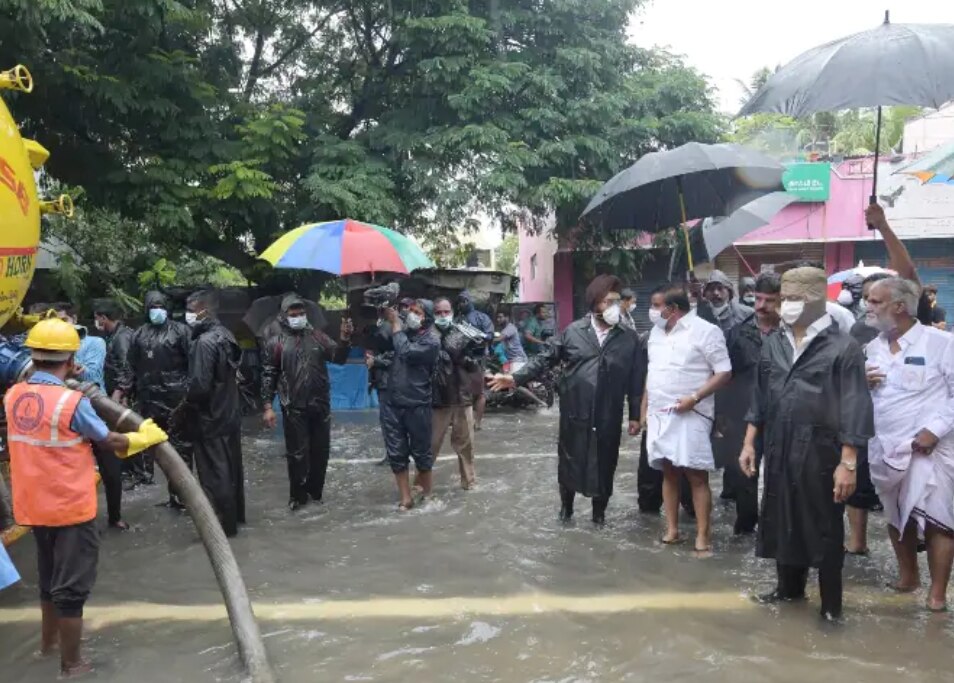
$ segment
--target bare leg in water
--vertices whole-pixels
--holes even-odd
[[[899,565],[899,578],[891,587],[900,592],[913,592],[920,587],[920,580],[917,557],[918,531],[916,523],[912,521],[907,526],[903,538],[897,529],[890,525],[888,526],[889,534]]]
[[[663,543],[674,543],[680,540],[678,524],[680,497],[680,481],[681,469],[673,466],[668,460],[663,460],[663,501],[666,520],[666,532],[662,539]]]
[[[394,474],[399,492],[400,499],[399,508],[406,510],[410,509],[413,505],[409,475],[408,470],[401,471]]]
[[[946,595],[954,561],[954,535],[931,524],[927,524],[925,531],[928,561],[931,579],[931,586],[927,602],[928,609],[932,611],[945,611],[947,604]]]
[[[684,471],[691,487],[693,504],[696,515],[697,532],[694,549],[701,553],[708,553],[711,549],[711,541],[710,522],[712,502],[711,491],[709,484],[709,475],[707,471],[701,470],[685,469]]]
[[[868,512],[866,509],[847,506],[847,514],[849,522],[850,536],[846,544],[846,549],[849,554],[863,555],[868,553],[867,540]]]

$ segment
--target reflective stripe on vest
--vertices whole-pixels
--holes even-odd
[[[64,407],[71,397],[71,390],[66,390],[59,399],[56,404],[52,415],[51,422],[50,438],[46,440],[39,439],[18,434],[10,435],[9,440],[36,446],[43,446],[57,448],[70,447],[80,444],[84,441],[83,437],[78,437],[63,441],[60,438],[59,429],[59,425]]]
[[[4,397],[5,410],[8,420],[8,427],[12,492],[14,515],[19,524],[33,526],[67,526],[82,523],[95,518],[97,509],[96,472],[91,443],[71,429],[71,421],[83,395],[60,385],[19,383],[10,388]]]

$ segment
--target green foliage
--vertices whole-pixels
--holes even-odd
[[[0,64],[27,63],[37,80],[35,93],[9,99],[26,132],[52,149],[48,172],[60,183],[84,188],[85,218],[77,240],[84,248],[111,230],[135,230],[128,254],[112,254],[115,241],[99,242],[107,256],[82,261],[90,274],[109,275],[133,292],[137,273],[150,268],[158,254],[170,257],[181,275],[185,255],[203,252],[258,278],[263,275],[254,258],[279,234],[305,222],[348,216],[384,224],[417,236],[440,261],[460,245],[459,235],[483,212],[510,222],[526,208],[539,219],[555,213],[558,232],[573,230],[582,207],[599,184],[647,152],[694,140],[716,141],[724,132],[706,79],[673,56],[628,45],[625,28],[638,0],[73,0],[0,0],[0,12],[17,20],[0,23]],[[146,253],[149,262],[129,265]]]
[[[511,234],[506,236],[501,244],[497,247],[495,255],[496,265],[496,270],[502,272],[510,274],[516,274],[519,254],[519,239],[517,235]]]

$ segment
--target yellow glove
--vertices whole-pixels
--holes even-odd
[[[167,434],[160,428],[155,423],[152,419],[144,420],[136,432],[126,433],[129,443],[128,450],[124,453],[118,455],[123,458],[128,458],[153,446],[168,440]]]

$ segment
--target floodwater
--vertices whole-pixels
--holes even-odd
[[[594,529],[582,500],[574,524],[566,529],[556,521],[556,412],[493,414],[479,435],[478,488],[470,493],[459,490],[455,460],[445,452],[436,470],[436,496],[422,507],[405,514],[395,512],[396,494],[389,471],[374,464],[383,454],[375,413],[337,415],[333,435],[333,459],[324,504],[288,513],[282,442],[249,426],[245,442],[249,525],[233,543],[259,618],[269,653],[280,681],[455,681],[550,682],[619,681],[796,682],[812,680],[921,683],[952,680],[953,623],[947,615],[929,615],[920,607],[925,596],[894,596],[882,588],[894,567],[881,516],[872,517],[870,558],[849,558],[846,564],[846,621],[837,627],[820,622],[814,586],[810,603],[779,607],[756,607],[747,596],[772,587],[772,565],[753,557],[753,539],[731,537],[731,511],[716,502],[713,558],[696,559],[689,548],[660,546],[661,520],[636,511],[636,443],[631,439],[623,455],[605,529]],[[188,517],[154,506],[164,498],[163,485],[129,495],[125,515],[136,531],[104,534],[97,587],[87,609],[87,650],[102,681],[240,681],[241,672],[212,571]],[[33,658],[38,642],[33,541],[24,538],[12,552],[26,580],[0,596],[0,680],[26,682],[54,680],[58,662]]]

